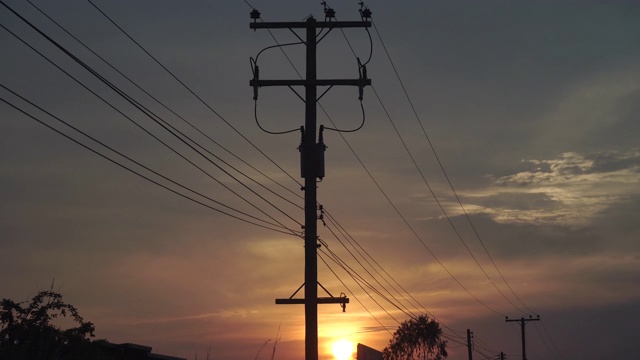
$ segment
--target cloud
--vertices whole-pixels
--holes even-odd
[[[531,159],[522,161],[530,168],[525,170],[495,178],[489,187],[464,195],[467,203],[466,209],[468,213],[487,214],[495,221],[501,223],[524,223],[558,225],[577,227],[587,226],[597,215],[610,208],[640,196],[640,151],[634,149],[625,152],[613,151],[586,155],[574,152],[567,152],[550,159]],[[451,210],[459,214],[459,208],[450,203]]]

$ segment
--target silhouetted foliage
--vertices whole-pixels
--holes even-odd
[[[438,322],[425,315],[422,315],[415,319],[411,319],[402,323],[394,333],[389,345],[383,350],[383,358],[386,360],[441,360],[447,358],[446,341],[442,339],[442,330]]]
[[[31,303],[23,302],[18,303],[8,299],[2,299],[0,306],[0,360],[60,360],[99,359],[100,350],[96,342],[91,341],[95,328],[91,322],[85,322],[74,306],[64,303],[61,295],[51,290],[40,292],[32,298]],[[63,318],[70,320],[72,326],[63,329],[60,325],[55,324],[57,318],[59,322]]]

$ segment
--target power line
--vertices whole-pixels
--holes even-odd
[[[452,191],[466,218],[478,240],[481,244],[487,255],[502,279],[517,300],[528,310],[533,313],[534,313],[518,296],[507,281],[490,254],[471,219],[463,205],[446,171],[442,162],[439,157],[437,152],[426,131],[421,120],[404,84],[385,44],[375,23],[372,18],[372,24],[379,39],[396,76],[415,116],[434,156]],[[515,308],[524,313],[525,312],[514,305]],[[512,302],[507,299],[510,303]],[[492,283],[494,282],[490,279]]]
[[[28,117],[34,120],[55,132],[99,156],[128,171],[160,187],[186,199],[222,214],[226,215],[249,224],[273,231],[285,234],[299,237],[299,235],[293,232],[287,232],[262,225],[239,217],[222,210],[213,207],[198,200],[192,198],[154,180],[101,153],[98,151],[64,133],[25,111],[7,100],[0,97],[1,101]],[[84,133],[76,129],[67,123],[34,104],[32,105],[51,116],[60,121],[93,140],[140,166],[169,181],[181,187],[220,205],[224,206],[243,215],[274,226],[278,226],[252,216],[230,207],[188,188],[158,173],[113,149]],[[9,91],[22,98],[11,90],[0,84],[0,86]],[[25,99],[23,100],[32,103]]]
[[[376,293],[383,299],[402,312],[406,315],[412,318],[417,318],[417,316],[411,312],[411,310],[407,308],[402,306],[400,302],[376,279],[348,249],[347,250],[351,255],[372,279],[388,293],[396,302],[393,301],[376,288],[359,274],[350,266],[343,260],[339,258],[337,254],[330,249],[325,242],[325,246],[328,252],[341,262],[344,266],[345,271],[347,271],[346,268],[347,268],[372,290]],[[346,247],[332,229],[325,225],[332,235],[346,248]]]
[[[476,264],[498,292],[515,308],[521,311],[511,300],[507,298],[501,290],[500,290],[481,265],[463,238],[450,217],[446,211],[427,180],[424,174],[418,165],[417,162],[397,128],[388,111],[382,101],[377,91],[373,85],[372,89],[375,95],[383,109],[395,132],[412,162],[439,208],[447,220],[448,223],[454,232],[456,236],[462,243]]]
[[[537,333],[545,347],[551,355],[552,357],[556,359],[559,359],[557,355],[549,344],[547,340],[543,335],[536,324],[537,323],[533,323],[535,329]]]
[[[3,2],[0,1],[3,5],[23,21],[64,53],[75,61],[119,95],[168,132],[240,184],[280,212],[301,226],[299,222],[269,201],[251,189],[190,144],[184,139],[176,134],[175,131],[195,144],[195,142],[171,125],[162,119],[121,90],[93,69],[31,23]],[[100,99],[133,123],[149,135],[222,186],[277,223],[284,227],[284,225],[280,222],[219,180],[211,175],[192,161],[150,132],[134,120],[123,113],[86,86],[70,74],[64,70],[43,54],[27,43],[16,34],[0,24],[6,30],[19,40],[59,69],[75,81]]]
[[[362,283],[366,281],[361,280],[357,280],[357,277],[354,272],[350,271],[349,266],[345,263],[334,253],[329,249],[326,250],[330,253],[327,254],[324,249],[320,248],[318,251],[320,256],[320,253],[327,255],[335,263],[345,271],[371,300],[384,312],[392,319],[398,324],[402,323],[396,318],[370,294],[365,288]]]
[[[404,148],[418,172],[441,211],[445,217],[458,238],[462,243],[474,261],[481,270],[485,276],[492,284],[499,293],[515,308],[521,311],[516,305],[511,302],[497,286],[494,281],[490,278],[475,256],[462,237],[444,208],[430,185],[404,140],[399,132],[386,107],[382,101],[375,87],[372,84],[372,89],[382,108]],[[353,47],[344,32],[342,32],[345,39],[354,56],[357,56]],[[382,43],[383,47],[389,59],[390,57],[385,45]],[[382,42],[382,40],[376,28],[376,30],[381,41]],[[392,62],[393,69],[398,74]],[[414,105],[411,103],[412,109]],[[404,84],[402,84],[403,88],[404,90]],[[371,40],[370,33],[369,36]],[[429,142],[431,144],[430,139]]]
[[[506,316],[491,307],[490,307],[478,298],[465,287],[449,270],[430,249],[409,223],[383,189],[368,169],[352,147],[341,133],[339,133],[340,136],[352,153],[356,158],[381,193],[413,234],[451,278],[469,294],[473,298],[479,303],[491,311],[501,316]],[[323,106],[319,103],[320,108],[334,126],[336,125]],[[281,47],[282,52],[289,61],[298,75],[301,77],[301,75],[298,71],[295,66]],[[251,7],[254,8],[250,4],[246,3]]]
[[[215,140],[198,128],[189,121],[152,95],[129,77],[114,66],[102,56],[96,52],[69,31],[30,0],[26,1],[72,38],[102,61],[112,69],[154,101],[180,119],[189,126],[217,146],[270,181],[299,198],[303,198],[300,195],[294,192],[255,167]],[[260,183],[249,177],[249,179],[273,194],[301,209],[302,207],[283,197]],[[234,168],[234,170],[239,171]]]
[[[542,321],[540,324],[542,328],[545,335],[546,335],[550,342],[557,355],[560,357],[558,358],[563,358],[562,354],[558,349],[555,343],[546,328],[545,324]],[[534,326],[537,327],[537,325],[538,324],[534,323]]]
[[[334,275],[338,280],[345,288],[367,312],[381,327],[391,335],[393,335],[386,326],[382,324],[380,320],[366,307],[360,299],[356,296],[354,292],[349,289],[349,288],[339,276],[335,272],[329,265],[322,256],[319,252],[318,256],[321,260],[326,266]]]
[[[376,96],[392,124],[402,143],[414,164],[415,165],[434,198],[455,232],[469,252],[477,264],[486,276],[505,299],[515,307],[515,306],[497,287],[493,281],[484,270],[458,232],[451,220],[435,195],[423,174],[399,133],[373,85],[371,86]],[[504,317],[504,315],[489,307],[481,301],[461,284],[426,245],[409,224],[378,183],[344,137],[340,134],[341,137],[345,143],[360,163],[375,184],[405,223],[411,230],[434,258],[445,270],[463,289],[484,306],[494,312]],[[353,54],[357,57],[355,52],[345,33],[343,32],[346,41]],[[332,123],[333,122],[327,113],[324,108],[320,107]],[[388,54],[383,44],[385,51]]]
[[[393,281],[408,297],[414,301],[414,303],[412,303],[406,299],[411,306],[416,306],[436,320],[444,327],[455,333],[462,334],[463,332],[449,327],[441,321],[423,305],[410,293],[390,274],[382,267],[379,263],[345,228],[325,209],[324,211],[327,216],[327,219],[332,222],[337,229],[354,248],[353,242],[355,243],[359,249],[366,254],[365,258],[360,251],[356,249],[358,253],[381,278],[401,296],[404,297],[402,293],[386,280],[387,277]],[[378,272],[374,266],[366,259],[367,257],[387,276],[386,277]]]
[[[200,167],[163,141],[130,117],[125,114],[109,102],[85,85],[46,56],[29,44],[23,39],[0,23],[0,26],[16,38],[35,52],[57,68],[84,88],[131,122],[146,133],[162,144],[183,159],[188,162],[209,177],[239,197],[247,202],[255,208],[274,221],[284,228],[288,228],[284,225],[237,193],[230,189],[224,184]],[[144,113],[155,121],[152,117],[141,109]],[[6,5],[0,0],[1,5]],[[119,94],[127,99],[125,95]],[[294,231],[289,229],[291,232],[295,233]],[[113,89],[117,92],[119,90]]]
[[[171,71],[165,66],[139,43],[102,10],[90,0],[87,0],[90,4],[127,37],[145,53],[152,59],[198,100],[214,114],[262,155],[297,184],[301,186],[300,182],[292,176],[272,159],[250,140],[206,102],[196,93]]]
[[[364,265],[344,243],[340,238],[327,223],[326,223],[321,214],[321,220],[323,224],[331,233],[334,237],[351,256],[370,277],[381,287],[397,302],[397,306],[401,306],[401,302],[382,284],[380,282]],[[413,318],[417,317],[409,308],[403,307],[405,314],[406,314]],[[348,240],[340,230],[341,229],[335,229],[344,237],[348,242]],[[352,245],[352,246],[357,253],[357,249]],[[366,258],[362,258],[366,261]],[[361,257],[363,255],[359,254]]]

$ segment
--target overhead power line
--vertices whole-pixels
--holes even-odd
[[[28,117],[73,142],[129,172],[137,176],[179,196],[222,214],[231,217],[249,224],[273,231],[298,237],[299,233],[285,231],[260,224],[240,217],[219,209],[181,193],[135,170],[83,143],[58,129],[55,128],[33,115],[27,112],[4,98],[0,98],[1,101]],[[97,143],[162,178],[184,189],[245,216],[275,227],[282,227],[255,217],[226,205],[187,187],[151,169],[79,130],[61,119],[45,110],[1,84],[1,87],[19,97],[45,113]]]
[[[473,223],[456,191],[450,178],[446,171],[444,166],[422,122],[404,84],[385,44],[375,23],[372,18],[372,25],[382,45],[384,51],[393,69],[394,73],[400,84],[404,94],[408,101],[415,117],[435,158],[436,159],[440,169],[444,175],[446,180],[454,195],[477,239],[481,244],[491,262],[505,284],[521,305],[532,313],[534,313],[519,297],[512,288],[498,267],[493,258],[490,254],[474,224]],[[524,313],[525,312],[514,305],[515,308]],[[494,282],[490,279],[492,283]]]
[[[207,108],[228,126],[249,144],[262,155],[299,186],[302,184],[279,165],[263,151],[243,134],[212,107],[170,70],[129,34],[91,0],[87,0],[92,6],[137,46],[181,85]]]
[[[339,133],[340,136],[355,157],[356,158],[375,185],[395,211],[400,217],[411,232],[436,261],[459,286],[480,304],[489,310],[501,316],[506,316],[489,306],[477,297],[461,283],[439,259],[428,246],[421,237],[420,237],[394,203],[385,192],[372,174],[343,135]],[[282,52],[294,69],[301,79],[301,74],[297,69],[284,50],[285,49],[280,48]],[[332,119],[322,105],[318,103],[320,108],[331,123],[335,125]],[[278,43],[272,33],[274,40]],[[251,7],[254,8],[250,4],[246,3]]]
[[[44,16],[52,22],[59,28],[112,69],[162,107],[177,117],[194,130],[227,153],[264,177],[272,183],[277,185],[283,189],[299,198],[303,198],[299,194],[294,192],[285,186],[246,161],[204,132],[197,127],[191,122],[159,100],[124,73],[87,45],[44,11],[30,0],[26,0],[30,4]],[[247,178],[271,193],[280,198],[301,209],[303,208],[251,178]],[[225,162],[228,166],[232,166]],[[234,168],[234,170],[239,171]]]
[[[289,215],[262,196],[254,191],[197,149],[190,143],[186,140],[196,143],[194,141],[135,100],[77,57],[38,28],[3,2],[0,2],[9,10],[38,33],[102,82],[153,121],[205,159],[210,163],[218,168],[248,190],[274,208],[301,226],[301,223]],[[27,43],[17,35],[2,25],[0,24],[7,31],[83,87],[115,110],[146,133],[183,159],[254,208],[282,226],[286,226],[250,201],[210,174],[185,156],[163,141],[130,117],[123,113],[110,103],[93,91],[32,46]]]

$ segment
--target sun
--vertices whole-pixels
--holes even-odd
[[[338,360],[346,360],[351,359],[354,349],[353,343],[347,340],[336,340],[332,345],[332,352],[334,356]]]

